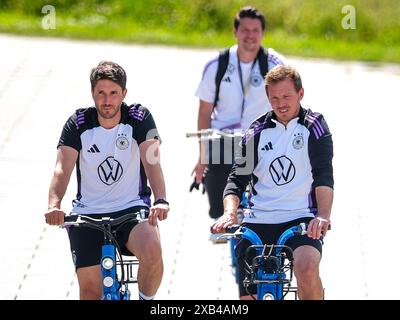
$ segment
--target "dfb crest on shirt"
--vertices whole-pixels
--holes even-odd
[[[125,134],[121,133],[123,134],[118,134],[118,137],[116,141],[116,145],[120,150],[124,150],[128,148],[129,146],[129,142]]]
[[[300,133],[296,135],[295,136],[295,137],[292,143],[292,145],[296,150],[301,149],[304,145],[304,141],[303,137],[301,133]]]
[[[257,73],[253,73],[255,74],[252,74],[250,79],[251,83],[252,86],[257,87],[259,86],[263,83],[263,79],[261,75]]]
[[[233,74],[235,70],[235,66],[231,63],[230,62],[227,68],[227,71],[226,71],[228,75],[232,75]]]
[[[122,166],[118,160],[111,156],[109,156],[99,165],[98,170],[98,174],[100,179],[103,183],[107,185],[111,185],[118,181],[121,177],[123,173],[123,169]]]

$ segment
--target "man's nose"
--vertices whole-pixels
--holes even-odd
[[[110,96],[108,95],[104,95],[104,104],[108,105],[110,101]]]

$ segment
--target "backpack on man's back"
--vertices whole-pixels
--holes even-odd
[[[218,61],[218,67],[215,79],[216,89],[215,97],[213,106],[216,107],[219,97],[220,85],[229,63],[229,52],[230,48],[226,48],[228,49],[221,50],[219,54]],[[261,47],[258,53],[257,57],[262,77],[264,78],[268,70],[268,48]]]

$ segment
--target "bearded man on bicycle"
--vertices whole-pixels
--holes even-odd
[[[304,95],[301,78],[294,68],[286,66],[278,66],[268,72],[265,78],[265,87],[273,110],[258,118],[247,131],[242,141],[242,153],[235,161],[224,191],[224,215],[212,225],[212,231],[216,233],[221,232],[227,227],[237,223],[237,211],[243,191],[250,182],[251,194],[249,201],[249,208],[245,212],[243,223],[258,234],[263,243],[274,244],[282,231],[301,222],[308,223],[307,236],[294,236],[285,243],[294,250],[294,271],[297,281],[299,299],[323,299],[323,288],[319,273],[319,265],[322,253],[322,242],[321,237],[325,235],[330,224],[330,218],[333,199],[333,170],[332,166],[333,148],[331,133],[323,116],[301,106],[300,102]],[[239,291],[242,299],[249,299],[243,284],[245,273],[245,265],[244,256],[249,243],[246,239],[241,239],[237,245],[236,251],[239,267]],[[255,294],[255,285],[249,290]]]
[[[160,138],[153,118],[149,110],[139,104],[129,106],[123,101],[127,93],[126,84],[127,77],[124,69],[116,63],[102,60],[91,72],[90,77],[92,97],[96,106],[76,110],[64,125],[58,145],[56,165],[49,191],[48,210],[45,214],[46,222],[51,225],[63,225],[65,213],[61,210],[61,202],[64,196],[73,170],[76,165],[78,189],[71,214],[80,214],[91,215],[95,218],[110,216],[114,218],[145,208],[149,211],[148,222],[138,224],[134,222],[126,224],[117,235],[121,246],[137,257],[140,263],[138,273],[139,299],[152,299],[156,293],[162,280],[163,268],[159,231],[156,220],[166,220],[170,205],[165,199],[166,195],[164,179],[159,160],[159,150]],[[71,249],[79,284],[81,299],[100,299],[102,295],[102,278],[100,266],[101,248],[103,241],[103,232],[88,228],[70,227],[68,231]],[[151,189],[155,200],[152,207],[150,201]],[[147,185],[147,178],[151,187]]]

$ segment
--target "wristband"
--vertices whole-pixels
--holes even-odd
[[[152,204],[154,205],[161,204],[165,204],[169,206],[169,202],[162,198],[158,199]]]

